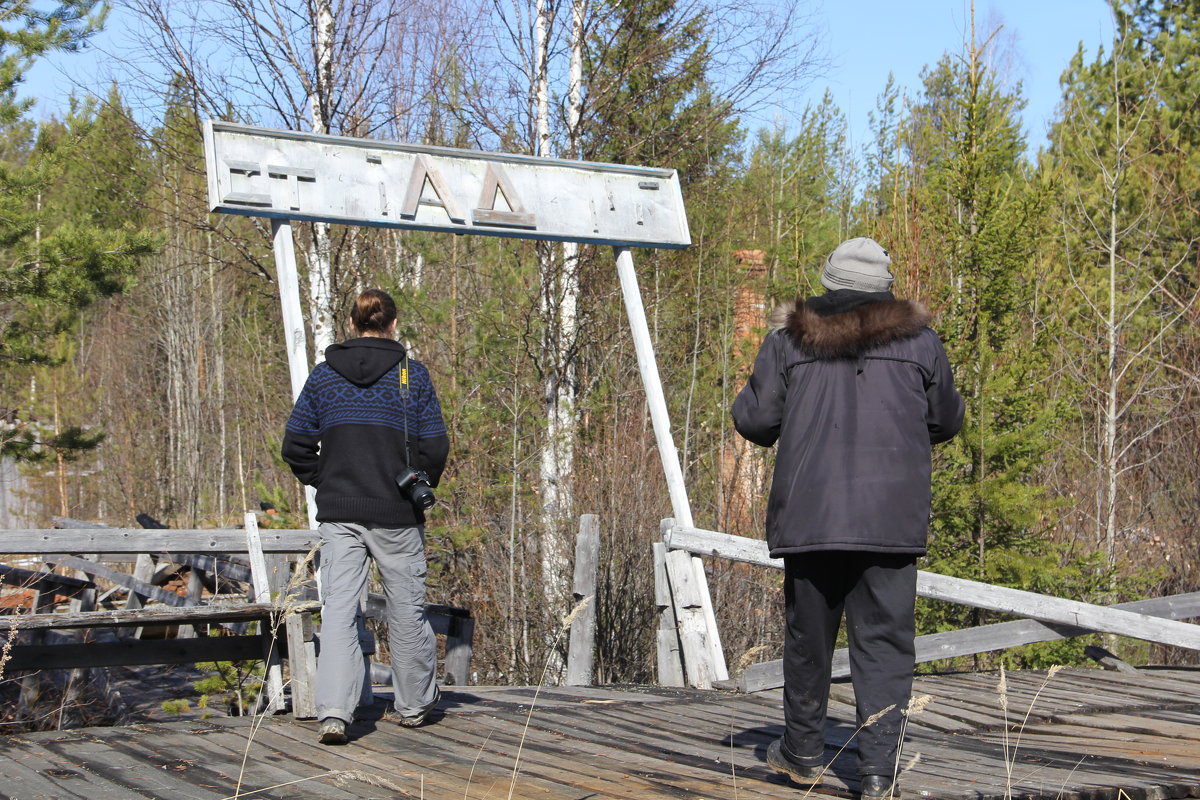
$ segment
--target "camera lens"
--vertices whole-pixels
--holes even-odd
[[[411,488],[411,496],[414,503],[421,509],[427,509],[434,505],[436,501],[433,491],[427,484],[417,482]]]

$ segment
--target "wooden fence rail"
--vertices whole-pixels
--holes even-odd
[[[12,630],[28,632],[27,642],[13,646],[6,667],[9,671],[227,660],[267,659],[269,709],[283,709],[282,654],[291,661],[292,709],[297,718],[315,716],[311,692],[315,666],[314,630],[307,614],[319,607],[314,587],[293,579],[285,556],[305,556],[318,546],[319,538],[314,530],[259,530],[253,515],[248,513],[244,529],[143,529],[78,527],[0,532],[0,554],[40,555],[49,564],[74,569],[79,578],[0,565],[0,582],[32,589],[37,593],[35,613],[0,616],[0,638]],[[467,610],[429,604],[425,608],[435,632],[446,637],[445,681],[459,685],[469,683],[474,620]],[[196,632],[199,636],[149,641],[125,638],[115,642],[65,641],[57,632],[100,628],[118,630],[149,625],[180,625],[180,632]],[[128,593],[125,608],[96,608],[93,600],[68,612],[54,612],[55,598],[71,598],[87,592],[94,596],[98,579]],[[212,596],[208,604],[201,604],[201,585],[207,583],[211,593],[216,580],[251,584],[251,600],[229,595]],[[172,570],[170,563],[191,567],[187,597],[157,586]],[[259,634],[209,637],[202,634],[212,624],[222,624],[241,632],[240,623],[260,621]],[[387,601],[380,595],[370,595],[364,610],[368,617],[385,618]],[[137,555],[134,575],[100,564],[111,556],[128,564]],[[159,602],[162,606],[142,607],[145,600]],[[286,628],[286,636],[275,636],[279,626]],[[232,560],[240,554],[249,565]],[[157,571],[150,554],[160,559]]]
[[[1200,626],[1180,620],[1200,616],[1200,593],[1107,606],[1102,606],[928,572],[918,571],[917,596],[1015,615],[1027,619],[916,638],[917,660],[921,662],[996,650],[1025,644],[1099,632],[1120,635],[1171,646],[1200,650]],[[676,527],[669,519],[663,526],[663,540],[667,550],[680,550],[696,555],[713,556],[782,570],[783,560],[770,558],[766,541],[700,529]],[[781,661],[752,665],[734,683],[747,692],[783,686]],[[848,675],[847,655],[839,650],[834,663],[835,677]],[[679,633],[686,663],[689,653],[686,631],[680,626]],[[692,647],[693,654],[703,650]]]

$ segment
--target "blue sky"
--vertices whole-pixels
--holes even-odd
[[[765,109],[755,120],[747,120],[751,127],[768,125],[777,112],[786,122],[808,102],[817,102],[827,87],[849,120],[856,149],[870,139],[867,118],[892,71],[898,86],[914,94],[919,89],[921,68],[935,63],[944,52],[958,53],[969,33],[970,0],[801,0],[802,7],[817,27],[831,66],[816,78],[801,98],[800,108]],[[1107,0],[976,0],[976,31],[983,37],[1003,24],[998,39],[1002,52],[1011,53],[1011,75],[1022,81],[1028,102],[1025,118],[1029,149],[1034,152],[1043,144],[1046,124],[1053,114],[1060,95],[1058,78],[1081,42],[1089,56],[1112,38],[1112,21]],[[55,55],[38,63],[28,76],[23,95],[39,98],[33,115],[38,118],[62,114],[72,88],[104,92],[115,75],[107,51],[134,48],[134,37],[127,31],[129,16],[118,7],[110,17],[109,26],[90,53]]]
[[[816,103],[828,87],[839,107],[847,114],[856,146],[866,143],[870,137],[867,118],[892,71],[898,87],[918,92],[922,67],[936,63],[944,52],[959,53],[970,34],[970,0],[806,0],[807,9],[825,32],[827,52],[832,62],[826,74],[816,79],[804,99]],[[1106,0],[975,0],[976,33],[981,40],[1002,24],[996,41],[1011,54],[1011,76],[1022,81],[1028,104],[1024,116],[1029,148],[1034,151],[1045,142],[1046,126],[1060,98],[1059,78],[1081,42],[1089,58],[1111,40],[1113,24]]]

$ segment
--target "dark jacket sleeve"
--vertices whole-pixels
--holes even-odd
[[[926,385],[926,393],[928,405],[927,422],[931,444],[937,444],[953,438],[962,428],[965,408],[964,400],[955,388],[952,371],[940,339],[935,334],[930,337],[933,341],[936,352],[932,371]]]
[[[785,374],[783,331],[775,331],[765,337],[755,361],[752,373],[747,384],[736,397],[731,410],[736,430],[746,439],[756,444],[766,447],[773,445],[779,438],[786,398],[787,386]]]
[[[419,468],[428,474],[432,486],[436,487],[445,468],[449,452],[450,445],[438,397],[424,365],[418,366],[425,373],[419,382],[416,397],[418,409],[418,426],[416,445],[416,450],[413,456]]]
[[[449,452],[450,443],[448,436],[443,435],[435,437],[417,439],[417,450],[415,457],[421,467],[428,475],[432,486],[436,487],[445,468]]]
[[[306,485],[315,485],[318,473],[319,461],[320,421],[313,400],[312,379],[311,375],[299,397],[287,422],[281,449],[282,458],[290,467],[297,478]]]

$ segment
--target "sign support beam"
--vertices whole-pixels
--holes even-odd
[[[299,291],[299,281],[292,228],[290,220],[272,219],[272,244],[279,288],[293,402],[298,398],[305,384],[309,371],[305,330]],[[307,513],[310,528],[317,529],[315,491],[312,486],[305,486]]]
[[[666,404],[652,340],[630,248],[614,247],[617,269],[651,419],[676,521],[682,527],[693,528],[692,514],[677,449],[674,443]],[[691,567],[707,633],[705,651],[709,660],[706,671],[715,681],[728,680],[728,675],[703,561],[699,556],[693,555]]]

